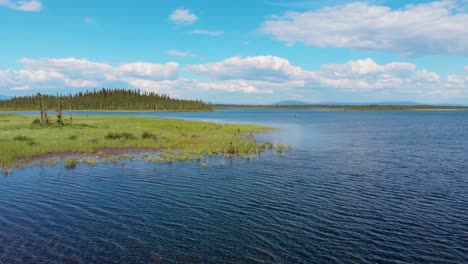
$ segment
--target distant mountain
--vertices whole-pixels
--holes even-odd
[[[355,106],[364,105],[372,105],[391,106],[411,106],[422,105],[422,104],[414,102],[408,101],[397,101],[393,102],[360,102],[356,103],[344,102],[322,102],[317,104],[326,105],[351,105]]]
[[[284,100],[286,101],[281,101],[273,103],[272,105],[310,105],[311,103],[304,102],[300,101],[292,100]]]
[[[292,100],[284,100],[286,101],[281,101],[271,104],[274,105],[282,105],[280,106],[290,105],[342,105],[358,106],[363,105],[370,105],[391,106],[411,106],[422,105],[422,104],[414,102],[406,101],[384,102],[360,102],[356,103],[346,102],[325,102],[313,103],[300,101]]]

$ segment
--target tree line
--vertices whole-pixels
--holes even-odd
[[[152,92],[142,92],[139,90],[117,89],[108,89],[104,88],[99,90],[80,92],[76,94],[62,95],[45,95],[39,94],[27,96],[15,97],[8,100],[0,101],[0,110],[20,111],[48,109],[55,109],[58,104],[62,104],[62,108],[68,110],[138,110],[161,111],[213,111],[212,105],[205,103],[200,100],[184,100],[171,98],[167,95],[162,95]]]

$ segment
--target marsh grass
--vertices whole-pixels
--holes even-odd
[[[137,138],[136,136],[131,133],[125,132],[109,132],[105,137],[105,139],[109,139],[128,140],[136,140]]]
[[[74,125],[63,125],[53,124],[40,126],[31,124],[36,117],[13,115],[0,115],[0,169],[16,167],[23,161],[45,154],[70,152],[93,153],[101,149],[130,149],[142,149],[153,150],[160,154],[156,157],[146,156],[146,160],[153,162],[165,161],[170,162],[192,160],[201,161],[204,156],[223,156],[229,158],[245,157],[278,147],[269,142],[259,142],[254,139],[254,133],[271,132],[272,128],[254,125],[232,124],[220,124],[173,119],[127,116],[74,116]],[[133,155],[107,158],[108,163],[134,159]],[[67,167],[82,163],[93,165],[94,161],[88,162],[78,159],[67,161]],[[281,152],[285,151],[287,147],[282,147]]]
[[[18,135],[13,138],[14,141],[24,142],[28,144],[30,146],[34,146],[39,144],[32,138],[26,136],[20,135]]]

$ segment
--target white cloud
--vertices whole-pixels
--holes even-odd
[[[384,6],[371,5],[364,2],[356,2],[345,5],[325,8],[319,10],[300,13],[296,12],[290,12],[278,17],[271,17],[261,25],[260,31],[288,44],[292,45],[297,42],[302,42],[309,46],[322,47],[350,48],[364,50],[390,51],[405,56],[413,56],[429,54],[441,54],[468,55],[468,29],[467,25],[468,16],[454,0],[413,5],[408,5],[401,9],[394,9]]]
[[[176,97],[180,96],[179,90],[187,88],[185,82],[178,80],[159,80],[159,81],[137,78],[130,78],[125,81],[133,87],[143,90],[157,93],[162,94],[166,94],[171,96]]]
[[[59,88],[68,87],[77,88],[90,87],[94,87],[99,86],[100,82],[93,80],[89,80],[77,78],[72,78],[62,73],[53,71],[39,70],[21,70],[17,71],[11,70],[0,70],[0,88],[3,87],[8,88],[14,90],[26,90],[19,88],[30,87],[27,89],[32,90],[34,86],[34,88],[54,88],[61,87]]]
[[[254,57],[231,57],[220,62],[186,66],[184,70],[191,73],[202,74],[210,77],[216,80],[242,79],[247,80],[257,80],[273,82],[282,82],[292,80],[303,80],[309,78],[314,77],[314,73],[303,69],[299,67],[291,65],[289,61],[283,58],[271,56],[256,56]]]
[[[189,52],[174,50],[168,50],[167,53],[168,55],[180,57],[187,57],[191,56],[191,53]]]
[[[468,72],[468,66],[467,64],[464,68],[464,70]]]
[[[61,73],[72,78],[77,78],[100,79],[109,74],[115,74],[115,71],[112,66],[106,63],[98,62],[94,62],[89,60],[83,59],[78,59],[71,57],[67,58],[54,58],[32,59],[24,58],[20,60],[27,70],[33,71],[37,71],[39,70],[49,72],[56,72]]]
[[[240,92],[248,94],[255,93],[259,93],[272,94],[276,92],[284,92],[296,88],[305,86],[307,80],[315,77],[315,72],[307,71],[299,67],[291,65],[289,61],[283,58],[271,56],[253,56],[251,57],[231,57],[219,62],[185,66],[184,71],[189,73],[201,75],[210,79],[208,82],[196,82],[195,87],[199,89],[206,90],[233,92]]]
[[[128,75],[139,77],[144,77],[153,80],[172,80],[178,78],[178,70],[179,64],[174,62],[170,62],[165,64],[157,64],[142,62],[137,62],[133,63],[122,64],[119,68],[119,72]]]
[[[363,60],[350,61],[345,64],[330,64],[321,66],[323,69],[349,75],[363,75],[377,73],[402,73],[410,71],[414,71],[416,69],[416,65],[409,63],[394,62],[384,65],[379,65],[371,59],[368,58]]]
[[[454,89],[464,88],[468,92],[468,76],[450,75],[444,78],[433,72],[423,69],[417,69],[416,65],[409,63],[394,62],[387,64],[380,65],[369,58],[362,60],[350,61],[344,64],[334,64],[322,65],[321,70],[317,72],[318,80],[318,85],[331,88],[346,89],[354,91],[367,90],[389,90],[395,94],[403,92],[410,92],[429,95],[435,95],[434,91],[445,91],[446,95],[454,94]]]
[[[215,90],[231,92],[240,92],[248,94],[253,93],[261,93],[272,94],[276,91],[281,90],[285,90],[298,87],[304,87],[304,81],[291,81],[280,83],[271,82],[254,80],[248,80],[238,79],[236,80],[230,80],[220,81],[201,83],[197,83],[196,87],[203,90]]]
[[[4,6],[11,9],[21,11],[30,12],[34,12],[41,11],[42,9],[42,4],[40,1],[36,0],[22,0],[18,1],[8,0],[0,0],[0,6]]]
[[[173,22],[177,24],[192,24],[199,19],[198,18],[195,14],[194,14],[189,11],[191,10],[185,9],[176,9],[169,17],[169,19]]]
[[[85,23],[88,24],[96,24],[96,22],[93,18],[89,17],[85,17],[84,20]]]
[[[25,85],[26,86],[22,86],[14,87],[10,88],[10,90],[15,91],[24,91],[33,89],[29,86]]]
[[[190,30],[190,34],[196,35],[200,35],[215,36],[220,36],[224,34],[224,31],[212,31],[206,30],[196,29],[191,31]]]
[[[449,75],[447,79],[447,83],[443,86],[448,87],[467,88],[468,88],[468,76],[461,76],[455,75],[451,74],[453,75]]]
[[[0,93],[9,91],[24,92],[41,92],[47,89],[62,90],[77,88],[123,87],[134,88],[188,98],[193,95],[203,97],[208,100],[212,94],[232,93],[243,94],[257,94],[263,98],[280,98],[284,95],[296,97],[304,92],[311,93],[328,88],[367,93],[394,95],[410,94],[435,98],[460,98],[460,96],[468,96],[468,77],[452,74],[445,77],[431,71],[417,68],[416,64],[401,62],[395,62],[380,64],[371,59],[354,60],[341,64],[325,64],[317,71],[310,71],[292,64],[287,59],[271,56],[254,56],[250,57],[232,57],[221,61],[203,64],[186,65],[182,74],[199,75],[200,78],[187,79],[179,75],[180,65],[175,62],[159,64],[144,62],[133,62],[116,65],[84,59],[71,58],[52,58],[36,59],[24,58],[19,61],[23,64],[23,70],[0,70]]]
[[[125,83],[131,85],[135,79],[144,79],[149,81],[168,80],[173,80],[178,78],[178,70],[179,66],[176,62],[171,62],[164,64],[156,64],[144,62],[125,63],[118,66],[113,66],[109,64],[100,62],[96,62],[84,59],[71,58],[60,58],[32,59],[24,58],[20,60],[25,69],[19,70],[0,70],[0,89],[5,88],[13,90],[24,90],[17,87],[30,87],[27,89],[54,89],[77,88],[96,88],[101,86],[112,85],[112,83]]]

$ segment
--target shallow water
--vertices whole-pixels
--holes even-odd
[[[203,166],[195,162],[167,164],[156,164],[137,161],[91,167],[80,165],[74,170],[66,170],[63,166],[29,168],[0,179],[0,263],[148,263],[152,262],[183,263],[263,263],[267,262],[298,263],[322,262],[351,263],[468,263],[468,111],[317,111],[259,110],[228,110],[209,113],[107,113],[174,117],[223,122],[261,123],[281,128],[277,133],[259,136],[294,147],[287,155],[265,154],[257,160],[237,160]],[[79,113],[101,115],[106,113]]]

